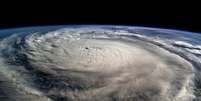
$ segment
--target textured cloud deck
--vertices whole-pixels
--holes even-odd
[[[200,71],[201,67],[201,35],[196,33],[163,29],[139,27],[121,26],[97,26],[99,25],[81,26],[76,25],[72,26],[58,26],[36,27],[14,29],[2,30],[0,32],[0,101],[200,101],[201,91],[201,75]]]

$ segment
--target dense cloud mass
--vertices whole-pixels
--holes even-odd
[[[0,31],[0,101],[201,101],[201,75],[200,71],[201,67],[201,35],[194,33],[161,29],[139,27],[117,26],[63,26],[61,27],[41,27],[10,30],[6,30]]]

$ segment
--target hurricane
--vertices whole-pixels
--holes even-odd
[[[201,101],[201,34],[197,33],[183,31],[158,28],[127,26],[92,25],[73,25],[71,26],[58,26],[36,27],[21,28],[0,30],[0,101]]]

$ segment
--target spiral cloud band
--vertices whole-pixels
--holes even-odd
[[[42,28],[38,30],[40,28],[36,28],[25,30],[20,29],[13,31],[1,31],[2,35],[0,41],[0,101],[200,101],[201,91],[201,76],[200,72],[201,62],[200,55],[201,57],[201,35],[193,33],[194,37],[187,32],[159,29],[139,27],[117,26],[84,26],[66,27],[63,26],[58,28]]]

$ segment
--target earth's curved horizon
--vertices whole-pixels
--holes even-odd
[[[0,101],[201,101],[201,34],[197,33],[178,30],[133,26],[109,25],[62,25],[58,26],[38,26],[0,30]]]

